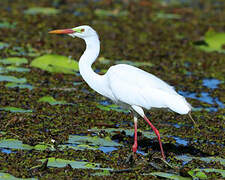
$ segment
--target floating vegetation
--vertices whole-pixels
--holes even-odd
[[[162,19],[181,19],[181,16],[178,14],[171,14],[162,12],[158,12],[153,19],[155,20]]]
[[[31,113],[32,111],[33,110],[28,110],[20,108],[14,107],[0,107],[0,110],[4,111],[8,111],[14,113]]]
[[[72,103],[68,103],[65,101],[59,101],[55,100],[52,96],[45,96],[41,98],[37,101],[40,102],[46,102],[52,105],[63,105],[70,104]]]
[[[50,7],[34,7],[30,8],[24,11],[25,14],[34,15],[40,14],[47,15],[54,15],[59,13],[60,11],[60,10]]]
[[[16,178],[16,177],[11,175],[8,173],[0,173],[0,179],[5,180],[38,180],[35,178]]]
[[[26,89],[32,90],[34,87],[33,86],[29,84],[25,84],[11,83],[7,83],[5,86],[5,87],[10,88],[18,88],[23,89],[28,88]]]
[[[0,42],[0,50],[2,50],[9,47],[9,44],[4,42]]]
[[[183,177],[172,173],[158,172],[152,172],[154,173],[149,173],[152,175],[156,177],[160,177],[168,179],[181,180],[189,180],[191,179],[187,177]]]
[[[119,106],[115,104],[106,105],[98,104],[96,105],[99,109],[109,111],[113,110],[118,112],[122,112],[129,113],[127,112],[129,111],[125,110]]]
[[[200,160],[208,163],[213,162],[219,162],[223,165],[225,166],[225,159],[218,157],[196,157],[188,155],[180,155],[175,157],[180,160],[181,160],[186,163],[187,163],[194,159],[196,160]]]
[[[46,150],[46,149],[54,151],[56,149],[51,146],[52,145],[41,143],[43,144],[38,144],[34,146],[31,146],[27,144],[25,144],[21,141],[16,139],[1,139],[0,142],[0,149],[3,148],[18,150],[29,150],[33,149],[41,151]]]
[[[225,52],[224,33],[225,1],[199,0],[166,0],[154,1],[140,0],[130,1],[126,0],[118,1],[105,0],[83,1],[60,0],[26,1],[1,1],[0,40],[0,100],[1,104],[0,117],[1,121],[0,138],[0,179],[21,179],[25,178],[42,179],[113,179],[191,179],[225,179],[224,174],[225,165],[224,152],[225,127],[224,123],[224,58]],[[92,67],[99,74],[105,73],[110,66],[121,63],[133,65],[154,74],[172,85],[183,94],[194,108],[192,114],[199,126],[200,132],[193,128],[191,121],[185,116],[162,110],[153,110],[145,111],[149,119],[160,132],[168,164],[160,160],[160,148],[155,134],[143,119],[139,118],[138,125],[138,143],[139,147],[136,158],[131,155],[134,135],[133,119],[131,114],[92,91],[80,76],[77,61],[85,48],[85,43],[78,39],[65,36],[58,38],[48,36],[48,31],[52,29],[70,28],[81,25],[84,21],[99,32],[101,43],[101,56]],[[52,165],[48,161],[55,163],[63,161],[61,165]],[[73,169],[71,161],[78,161]],[[38,57],[44,59],[35,64]],[[207,28],[215,29],[207,32]],[[64,55],[62,60],[58,55]],[[23,62],[19,58],[26,58]]]
[[[194,178],[207,179],[208,177],[206,173],[220,173],[223,178],[225,178],[225,170],[221,169],[207,168],[204,168],[200,169],[195,169],[191,170],[188,172],[189,174],[190,175]]]
[[[7,29],[11,29],[16,28],[16,23],[15,22],[11,23],[7,21],[1,21],[0,24],[0,29],[3,28]]]
[[[64,56],[51,54],[47,54],[49,55],[44,55],[33,60],[31,64],[29,64],[33,67],[36,67],[41,69],[44,70],[54,73],[60,73],[71,74],[75,74],[76,71],[79,71],[78,62],[74,60]]]
[[[78,161],[68,160],[57,158],[52,157],[50,158],[38,160],[41,161],[43,164],[47,159],[48,161],[47,166],[50,167],[57,167],[61,168],[67,166],[69,164],[72,168],[79,169],[88,169],[105,170],[114,170],[111,168],[102,168],[100,164],[96,163],[91,163],[87,161],[81,160],[83,161]]]
[[[79,148],[84,149],[88,149],[93,147],[99,149],[97,148],[106,147],[111,147],[122,146],[122,145],[116,142],[112,141],[110,137],[100,138],[97,136],[93,137],[89,136],[71,135],[70,134],[69,139],[67,142],[68,144],[73,146],[75,145]]]
[[[26,78],[17,78],[13,76],[1,75],[0,76],[0,82],[3,81],[11,82],[18,83],[26,83]]]
[[[108,10],[100,9],[96,9],[94,12],[97,16],[104,17],[110,16],[117,17],[127,16],[128,15],[128,11],[121,11],[120,9]]]
[[[224,44],[225,46],[225,33],[223,32],[214,32],[216,31],[209,29],[211,30],[207,31],[204,37],[204,40],[202,41],[198,41],[194,42],[194,45],[200,49],[205,51],[208,52],[216,51],[221,53],[225,53]]]
[[[23,47],[15,46],[7,50],[8,53],[13,56],[28,56],[33,57],[40,56],[40,52],[36,49],[31,47],[32,46],[28,44],[26,47]]]
[[[4,148],[15,149],[21,149],[28,150],[32,149],[32,147],[26,144],[23,144],[22,141],[21,141],[14,139],[2,139],[4,140],[0,140],[0,148]]]
[[[15,57],[8,57],[10,58],[0,59],[0,63],[5,64],[13,64],[17,66],[22,65],[20,64],[25,64],[29,61],[25,58]]]
[[[8,66],[4,68],[5,72],[11,71],[18,72],[29,72],[30,70],[31,69],[21,67],[9,66]]]

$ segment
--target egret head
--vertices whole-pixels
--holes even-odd
[[[73,37],[78,37],[82,39],[85,39],[93,36],[97,36],[97,35],[96,31],[89,26],[87,25],[81,25],[83,26],[74,27],[76,28],[66,29],[54,30],[49,32],[49,33],[58,34],[67,34]]]

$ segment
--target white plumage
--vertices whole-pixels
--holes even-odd
[[[135,67],[128,65],[124,64],[121,64],[110,67],[110,68],[105,75],[107,78],[106,84],[107,83],[112,93],[117,101],[125,103],[130,105],[134,105],[148,109],[152,107],[157,108],[169,108],[174,111],[180,114],[187,114],[191,110],[191,106],[187,102],[181,95],[177,94],[174,88],[155,76]]]
[[[146,117],[142,108],[148,109],[155,108],[168,108],[180,114],[188,114],[191,110],[191,105],[186,101],[184,97],[178,94],[174,89],[174,88],[155,76],[142,70],[132,66],[124,64],[121,64],[110,67],[105,75],[100,75],[94,72],[91,67],[93,63],[97,58],[99,54],[100,48],[100,42],[97,33],[89,26],[84,25],[70,29],[58,30],[50,31],[50,33],[63,34],[67,34],[73,37],[78,37],[84,39],[86,43],[86,49],[84,53],[81,57],[79,63],[79,67],[81,75],[90,87],[102,95],[109,98],[116,103],[134,112],[134,125],[135,129],[133,150],[134,154],[137,150],[137,114],[144,118],[148,124],[152,127],[158,138],[160,145],[162,157],[165,159],[165,157],[160,138],[159,132],[151,123]]]

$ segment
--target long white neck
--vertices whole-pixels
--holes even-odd
[[[106,85],[104,78],[104,77],[94,72],[91,66],[97,58],[99,54],[100,50],[100,42],[98,37],[96,33],[96,36],[92,36],[85,39],[86,45],[86,49],[79,61],[79,69],[80,73],[83,78],[87,83],[90,87],[99,93],[105,96],[107,96],[107,88],[105,87]]]

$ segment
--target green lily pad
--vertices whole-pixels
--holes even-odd
[[[127,16],[128,15],[128,11],[122,11],[118,9],[111,10],[97,9],[93,12],[97,15],[97,16],[102,17],[112,16],[117,17]]]
[[[32,90],[33,88],[33,86],[28,84],[24,84],[12,83],[8,83],[4,86],[10,88],[12,88],[19,87],[17,88],[23,89],[28,88],[26,89]]]
[[[182,17],[178,14],[173,14],[161,12],[159,12],[159,14],[158,12],[154,18],[153,17],[154,20],[163,19],[179,19]]]
[[[100,172],[97,172],[90,175],[94,176],[110,176],[111,174],[109,170],[104,170]]]
[[[175,157],[177,158],[175,159],[181,160],[187,162],[188,162],[194,159],[203,161],[209,163],[212,161],[212,162],[217,161],[218,161],[223,165],[225,166],[225,159],[224,159],[220,157],[196,157],[188,155],[180,155]]]
[[[13,56],[29,56],[31,57],[40,56],[40,52],[36,49],[32,48],[31,45],[28,44],[26,47],[23,47],[15,46],[7,50],[8,53]]]
[[[21,72],[28,72],[31,70],[27,68],[17,67],[13,66],[9,66],[5,68],[7,72],[8,71]]]
[[[0,130],[0,134],[5,135],[6,133],[7,132],[1,131]]]
[[[33,111],[31,110],[26,110],[21,108],[13,107],[1,107],[0,110],[13,112],[14,113],[29,113]]]
[[[7,173],[0,173],[0,179],[5,180],[38,180],[35,178],[17,178]]]
[[[5,64],[11,64],[18,65],[25,64],[29,61],[25,58],[15,57],[8,57],[10,58],[0,59],[0,63]]]
[[[98,147],[90,146],[86,144],[80,144],[76,146],[70,145],[66,144],[68,145],[60,145],[57,147],[61,150],[69,149],[80,150],[86,150],[84,149],[93,150],[98,150]]]
[[[216,32],[212,30],[207,31],[204,37],[204,41],[202,43],[196,42],[194,42],[194,45],[200,49],[205,51],[208,52],[216,51],[221,53],[225,53],[225,50],[223,46],[225,45],[225,33],[223,32]]]
[[[4,49],[10,46],[9,45],[9,44],[4,42],[0,42],[0,50]]]
[[[41,143],[34,146],[31,146],[27,144],[23,144],[22,141],[15,139],[3,139],[1,140],[0,141],[0,148],[16,149],[16,150],[20,149],[25,150],[29,150],[33,149],[37,150],[42,151],[47,149],[53,151],[56,149],[49,144],[47,144]]]
[[[0,21],[0,28],[12,29],[16,27],[16,23],[15,22],[11,23],[6,21],[2,21],[1,23]]]
[[[26,78],[17,78],[13,76],[0,75],[0,82],[3,81],[11,82],[20,83],[26,83]]]
[[[74,86],[78,86],[82,84],[84,82],[74,82],[73,84]]]
[[[113,104],[109,105],[104,105],[98,104],[97,107],[102,110],[109,111],[113,110],[119,112],[123,112],[128,113],[128,111],[121,108],[117,105]]]
[[[101,56],[101,57],[98,58],[98,61],[103,64],[108,64],[113,60],[107,59],[106,58]]]
[[[158,176],[164,178],[178,180],[191,180],[191,178],[183,177],[175,174],[162,172],[152,172],[154,173],[149,173],[152,175],[157,177]]]
[[[22,141],[14,139],[2,139],[4,140],[0,140],[0,148],[4,148],[17,149],[29,150],[32,149],[32,146],[26,145],[28,144],[23,144]]]
[[[57,9],[50,7],[33,7],[31,8],[30,8],[24,11],[25,14],[34,15],[39,14],[48,15],[52,15],[57,14],[61,11],[58,9]]]
[[[225,170],[221,169],[205,168],[207,169],[196,169],[188,171],[188,175],[189,174],[194,178],[207,179],[207,175],[203,172],[207,172],[207,173],[211,172],[220,173],[224,179],[225,177]]]
[[[102,168],[100,167],[101,165],[97,163],[93,163],[82,161],[77,161],[67,160],[58,158],[50,157],[52,158],[48,158],[48,162],[47,166],[50,167],[57,167],[59,168],[67,166],[69,164],[70,164],[72,168],[77,169],[93,169],[110,170],[114,170],[110,168]],[[46,159],[42,159],[38,161],[45,162],[46,160]]]
[[[41,98],[37,101],[40,102],[47,102],[52,105],[60,105],[71,104],[66,102],[67,101],[58,101],[53,98],[54,97],[49,96],[45,96]]]
[[[110,137],[107,137],[103,139],[104,138],[100,138],[96,136],[95,137],[85,136],[74,135],[70,135],[69,138],[68,142],[66,143],[73,144],[86,144],[92,146],[103,146],[107,147],[118,146],[122,146],[122,145],[118,143],[111,140]]]
[[[78,62],[74,60],[64,56],[51,54],[47,54],[49,55],[44,55],[40,57],[36,58],[32,61],[31,66],[39,68],[43,70],[50,71],[48,72],[58,73],[73,74],[77,71],[79,71],[79,69]]]

